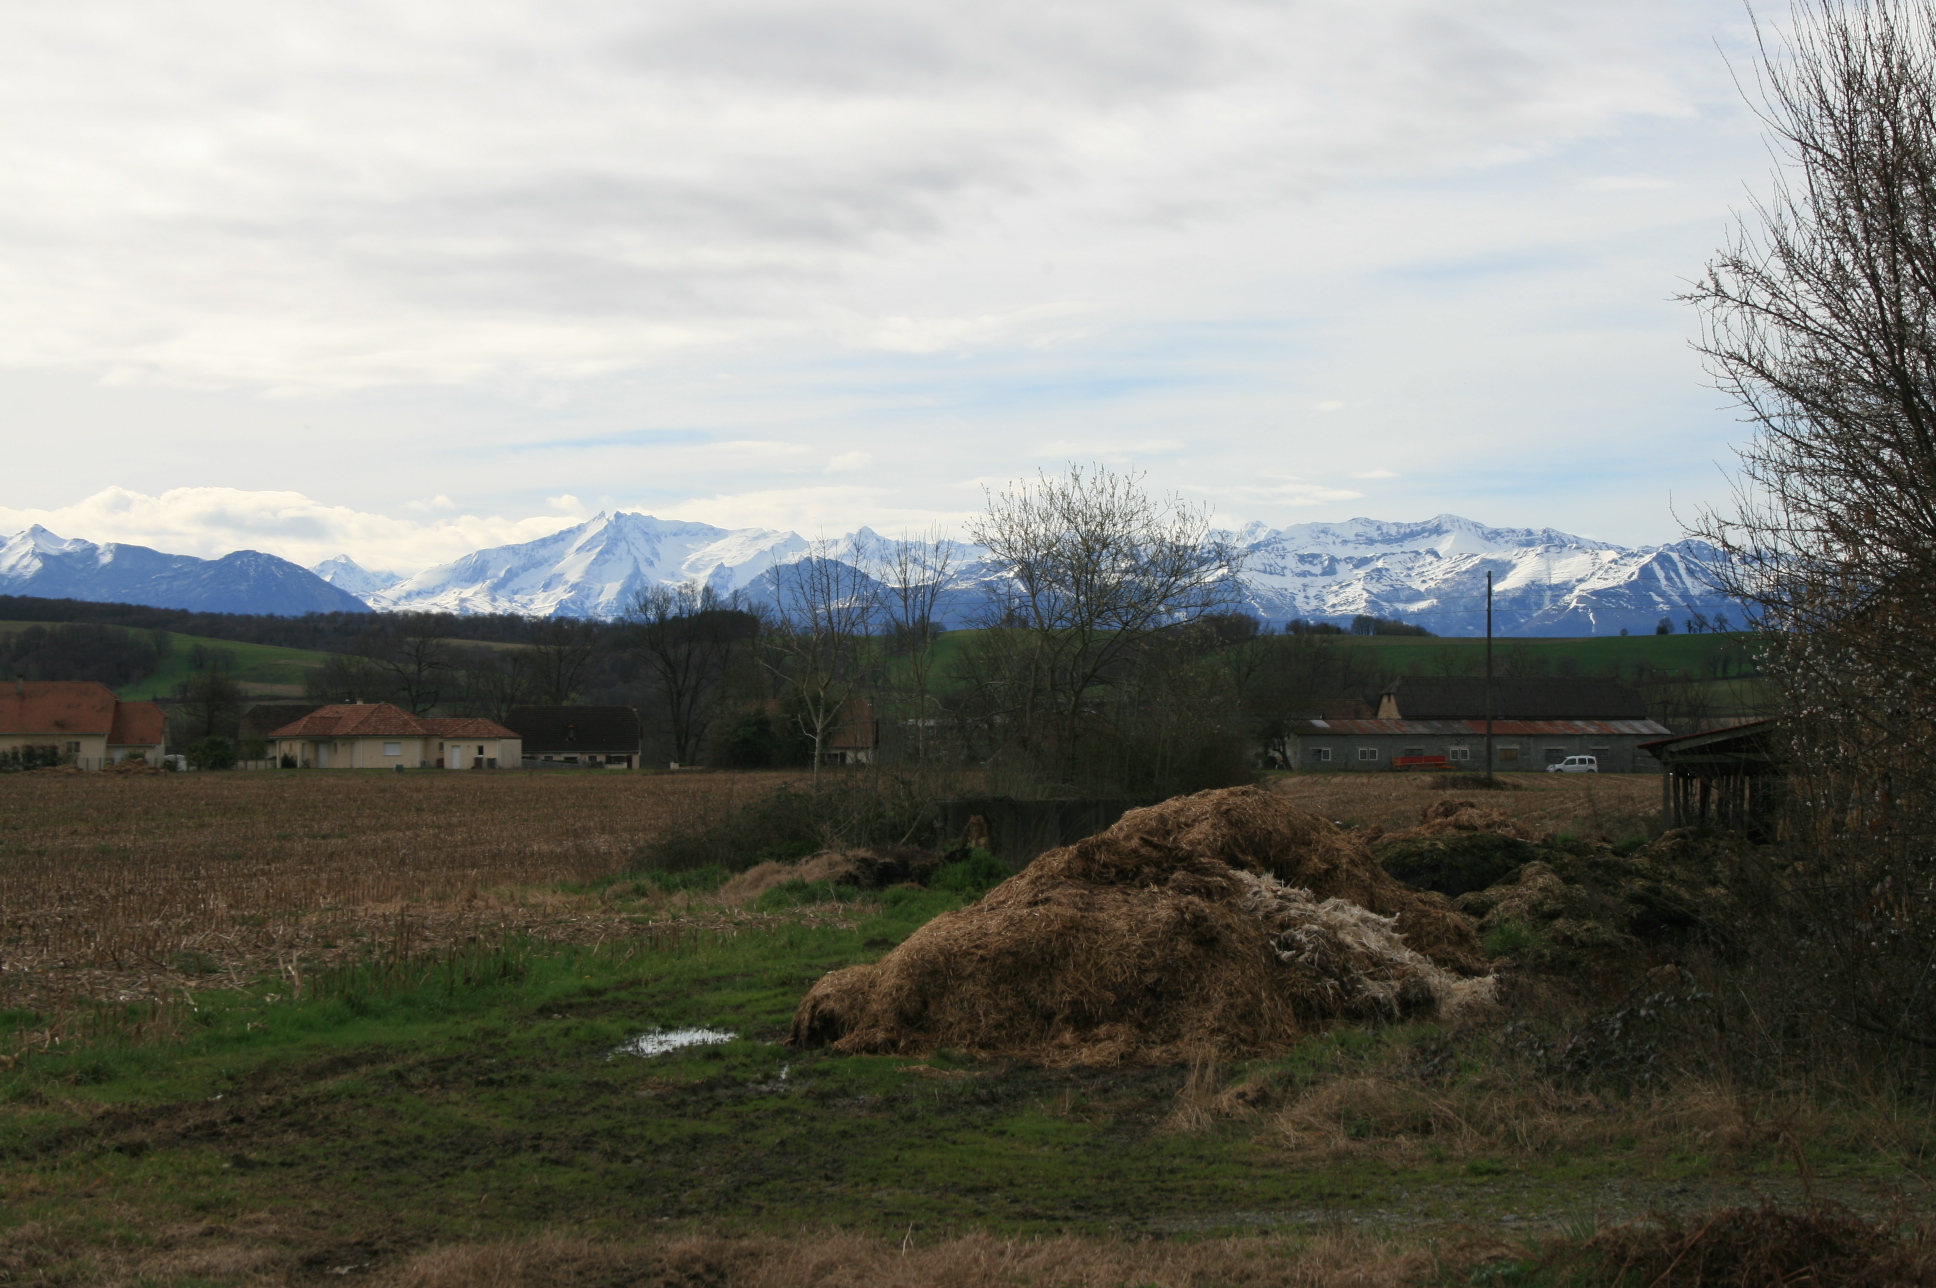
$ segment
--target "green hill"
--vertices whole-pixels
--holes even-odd
[[[300,696],[307,673],[323,664],[330,653],[175,633],[144,633],[164,644],[160,667],[155,672],[116,691],[123,700],[142,700],[167,696],[195,670],[196,649],[202,649],[219,658],[225,652],[234,664],[229,673],[250,696]],[[0,621],[0,634],[11,634],[37,625],[54,628],[68,623]],[[109,626],[104,629],[136,633],[133,628]]]

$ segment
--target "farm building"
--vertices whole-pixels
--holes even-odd
[[[158,765],[164,748],[164,721],[161,709],[151,702],[122,702],[109,687],[94,681],[30,681],[16,679],[10,688],[0,689],[0,752],[25,747],[52,747],[64,762],[93,770],[135,755]]]
[[[628,768],[642,762],[643,726],[636,708],[625,706],[525,706],[512,707],[505,723],[520,737],[524,762],[538,764],[599,765]]]
[[[269,751],[274,758],[289,757],[300,767],[354,769],[403,767],[465,769],[518,768],[522,756],[517,733],[485,718],[419,717],[390,704],[338,704],[325,706],[273,732]]]
[[[1662,817],[1671,826],[1720,826],[1760,836],[1772,830],[1782,787],[1779,732],[1776,720],[1763,719],[1707,731],[1662,739],[1642,745],[1663,767]]]
[[[1380,694],[1376,718],[1314,718],[1293,723],[1276,750],[1285,767],[1324,771],[1369,771],[1411,767],[1485,770],[1486,706],[1485,681],[1458,677],[1404,677]],[[1536,678],[1492,681],[1493,768],[1497,771],[1539,770],[1575,755],[1593,755],[1604,772],[1651,772],[1657,763],[1638,752],[1639,745],[1670,733],[1647,716],[1644,700],[1632,688],[1610,680]]]

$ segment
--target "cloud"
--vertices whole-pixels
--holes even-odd
[[[863,451],[852,451],[837,455],[830,459],[825,472],[829,473],[846,472],[861,469],[872,463],[873,457],[871,453]]]
[[[1372,470],[1352,473],[1350,477],[1357,479],[1371,480],[1397,478],[1398,474],[1388,469],[1382,468],[1377,468]]]
[[[1707,34],[1724,3],[1642,0],[1622,6],[1556,6],[1534,0],[1253,3],[1243,0],[1045,6],[1014,0],[965,7],[940,0],[680,0],[648,5],[349,0],[324,7],[104,0],[99,5],[14,7],[0,29],[0,117],[35,123],[0,142],[0,354],[17,367],[82,371],[113,381],[292,391],[477,380],[499,373],[570,381],[702,350],[812,339],[833,315],[847,341],[914,354],[1037,341],[1078,312],[1088,326],[1153,308],[1194,277],[1208,286],[1303,255],[1303,240],[1271,234],[1286,212],[1336,192],[1499,171],[1640,121],[1698,115],[1676,42]]]
[[[105,489],[70,505],[49,509],[0,508],[0,531],[10,534],[37,523],[65,537],[150,546],[164,551],[213,558],[237,549],[263,550],[308,566],[345,552],[364,566],[408,573],[486,547],[532,540],[578,521],[549,515],[512,519],[497,516],[455,515],[430,521],[403,520],[322,503],[296,492],[248,491],[226,488],[179,488],[154,496],[116,487]]]

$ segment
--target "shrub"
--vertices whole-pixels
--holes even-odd
[[[235,748],[229,739],[218,735],[204,738],[183,748],[190,767],[200,770],[223,770],[233,768],[237,760]]]
[[[966,859],[944,864],[938,868],[927,883],[932,888],[968,896],[978,896],[1009,878],[1012,874],[1008,868],[987,851],[978,848],[971,851]]]
[[[733,874],[766,862],[794,862],[826,848],[934,846],[938,840],[935,810],[911,782],[886,773],[829,773],[815,786],[784,785],[771,794],[719,816],[694,821],[642,847],[636,855],[636,869],[656,873],[677,873],[712,867]]]
[[[56,746],[22,746],[0,752],[0,772],[23,772],[41,768],[55,767],[62,763],[62,754]]]

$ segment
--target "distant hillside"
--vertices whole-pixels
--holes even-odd
[[[163,553],[144,546],[65,539],[37,525],[0,544],[0,591],[41,597],[155,606],[210,612],[291,615],[319,612],[366,610],[365,603],[289,560],[255,551],[237,551],[213,560]]]

